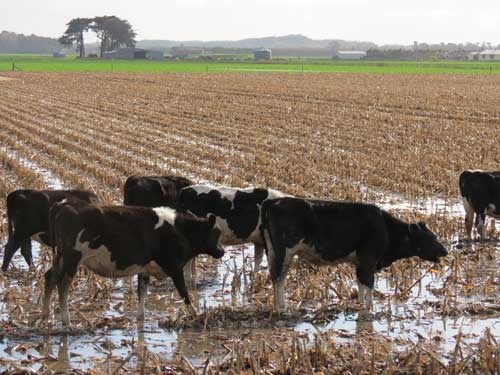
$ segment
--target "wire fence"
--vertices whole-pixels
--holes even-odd
[[[135,71],[136,66],[147,64],[162,71],[169,72],[168,66],[175,66],[192,64],[196,66],[195,71],[205,72],[228,71],[249,71],[290,72],[328,72],[330,67],[332,72],[337,68],[358,68],[362,71],[366,71],[371,68],[393,70],[397,72],[428,71],[438,71],[456,73],[500,74],[500,62],[482,62],[472,61],[468,62],[428,61],[417,62],[413,61],[347,61],[329,60],[314,61],[313,59],[306,61],[302,59],[299,63],[296,59],[280,59],[264,62],[230,60],[211,62],[191,60],[184,60],[174,61],[170,60],[160,61],[138,60],[123,60],[117,61],[111,60],[89,59],[82,60],[76,59],[33,58],[19,59],[0,57],[0,71],[110,71]]]

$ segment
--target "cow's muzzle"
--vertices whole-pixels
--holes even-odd
[[[223,249],[221,248],[217,248],[216,250],[212,252],[212,254],[215,259],[219,259],[223,257],[225,253]]]

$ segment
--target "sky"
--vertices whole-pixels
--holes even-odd
[[[429,43],[452,42],[489,42],[500,45],[500,0],[422,0],[416,1],[394,0],[136,0],[83,0],[79,1],[59,0],[0,0],[0,30],[54,37],[58,37],[65,31],[65,25],[71,18],[104,15],[114,15],[128,20],[138,33],[137,39],[202,40],[236,40],[244,38],[301,34],[314,39],[339,39],[372,41],[378,44],[411,44],[415,41]]]

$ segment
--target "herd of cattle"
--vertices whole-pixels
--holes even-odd
[[[69,287],[81,263],[103,277],[138,276],[138,318],[144,318],[144,302],[151,275],[161,279],[169,275],[190,312],[197,314],[190,300],[186,281],[191,282],[195,257],[203,253],[219,259],[224,255],[224,246],[253,242],[255,249],[254,273],[258,271],[265,251],[267,255],[274,294],[274,308],[279,311],[285,308],[284,282],[291,260],[295,255],[314,264],[352,263],[356,268],[360,302],[371,308],[371,295],[374,284],[374,273],[398,260],[415,256],[434,262],[447,255],[446,249],[424,223],[406,223],[372,204],[298,198],[272,189],[254,188],[239,189],[195,184],[187,178],[172,176],[140,177],[128,177],[124,187],[124,206],[103,206],[94,193],[77,190],[16,190],[7,196],[8,239],[4,251],[2,270],[6,272],[13,256],[19,248],[27,263],[32,267],[31,238],[54,249],[52,267],[46,272],[42,316],[48,319],[52,292],[57,285],[63,326],[70,323],[67,301]],[[460,175],[459,184],[466,213],[466,232],[470,239],[475,214],[477,233],[484,238],[485,215],[500,216],[500,172],[465,171]]]

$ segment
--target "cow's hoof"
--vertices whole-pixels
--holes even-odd
[[[190,315],[194,318],[198,318],[199,316],[199,314],[196,309],[193,305],[187,305],[186,307],[189,314]]]
[[[373,321],[375,318],[375,316],[371,311],[367,310],[363,310],[365,311],[360,311],[358,314],[358,321]]]
[[[274,307],[271,313],[271,316],[274,318],[280,319],[283,313],[284,315],[285,311],[285,307]]]

